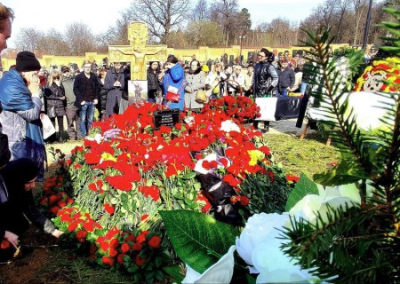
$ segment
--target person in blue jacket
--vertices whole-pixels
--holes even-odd
[[[165,64],[166,71],[163,80],[163,86],[164,102],[168,105],[170,109],[180,109],[182,112],[184,109],[184,96],[185,92],[184,91],[185,87],[184,78],[184,70],[182,66],[178,63],[178,59],[173,55],[169,55]],[[167,92],[177,93],[181,96],[178,102],[172,102],[167,100]]]

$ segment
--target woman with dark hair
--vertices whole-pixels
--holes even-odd
[[[171,109],[176,108],[180,109],[182,112],[184,109],[184,70],[182,66],[178,63],[178,59],[173,55],[169,55],[164,65],[167,69],[163,78],[163,87],[164,99]],[[171,100],[169,94],[175,97],[178,95],[178,100],[176,101]]]
[[[196,101],[196,96],[198,91],[204,88],[205,84],[205,80],[206,78],[204,74],[201,70],[201,66],[199,61],[195,59],[190,62],[190,66],[189,70],[185,75],[186,82],[185,91],[185,107],[189,109],[197,109],[201,108],[205,105]]]
[[[258,53],[258,62],[255,66],[254,70],[254,74],[252,86],[252,90],[257,99],[258,98],[271,97],[275,88],[278,84],[279,77],[276,69],[271,63],[273,60],[273,54],[263,47]],[[265,121],[264,124],[263,132],[267,132],[269,129],[269,121]],[[254,125],[257,129],[259,121],[255,121]]]
[[[19,239],[22,235],[29,227],[30,221],[43,229],[47,233],[52,234],[57,239],[63,232],[56,229],[52,222],[41,213],[35,205],[33,195],[31,191],[35,186],[36,179],[39,173],[38,166],[31,160],[26,158],[22,158],[8,163],[4,169],[0,170],[0,217],[0,240],[4,238],[10,243],[10,250],[0,250],[1,258],[5,258],[13,254],[18,247],[19,243]]]
[[[45,108],[47,113],[54,127],[57,118],[58,130],[59,130],[58,141],[63,142],[64,122],[64,116],[66,112],[65,106],[66,100],[64,88],[61,84],[60,74],[57,70],[53,70],[50,75],[48,82],[48,86],[45,90]],[[56,142],[56,134],[54,134],[48,138],[48,142]]]
[[[159,83],[158,77],[161,71],[160,72],[160,67],[158,62],[156,61],[151,61],[148,68],[147,73],[148,93],[148,101],[156,104],[156,100],[157,92],[161,90]]]
[[[103,68],[99,70],[99,73],[98,78],[100,90],[99,97],[100,100],[98,104],[97,103],[97,107],[99,111],[99,120],[101,120],[105,114],[106,108],[107,98],[108,90],[104,88],[105,78],[107,71]]]

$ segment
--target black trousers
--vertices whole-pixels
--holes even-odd
[[[119,106],[121,101],[122,93],[123,92],[109,92],[107,96],[106,108],[106,112],[105,117],[107,118],[114,114],[118,114],[119,112]]]

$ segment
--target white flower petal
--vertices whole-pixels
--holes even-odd
[[[235,246],[231,246],[226,254],[219,259],[219,261],[212,266],[207,269],[204,273],[200,274],[195,271],[188,266],[188,272],[186,276],[182,283],[208,284],[211,283],[230,283],[233,275],[234,265],[234,259],[233,254],[235,250]]]

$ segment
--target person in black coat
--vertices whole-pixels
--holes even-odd
[[[50,119],[54,127],[57,118],[57,122],[59,131],[58,139],[61,143],[63,141],[64,123],[64,116],[66,113],[65,105],[66,101],[65,92],[63,86],[61,85],[60,74],[57,70],[53,70],[50,75],[48,81],[48,87],[44,88],[45,100],[46,105],[45,108],[46,112]],[[48,142],[56,142],[56,133],[48,138]]]
[[[157,61],[154,61],[150,62],[149,67],[147,71],[148,94],[148,101],[154,103],[156,103],[156,97],[158,92],[161,91],[161,86],[160,88],[158,77],[160,73],[160,67],[158,62]]]
[[[107,96],[106,111],[105,115],[108,119],[111,115],[115,113],[119,113],[119,109],[121,101],[122,95],[125,85],[125,76],[122,69],[122,64],[119,62],[115,62],[113,68],[107,72],[105,79],[104,87],[108,92]]]
[[[29,227],[31,222],[43,229],[47,233],[51,234],[57,238],[64,232],[56,229],[53,223],[45,216],[39,210],[35,205],[33,195],[31,191],[35,186],[35,182],[38,175],[38,168],[34,162],[27,158],[22,158],[10,162],[0,170],[0,239],[6,239],[10,245],[9,249],[5,250],[0,250],[0,257],[3,261],[13,255],[20,243],[20,238]]]
[[[81,134],[83,138],[87,135],[93,121],[94,115],[94,107],[98,104],[100,88],[97,76],[91,72],[91,63],[86,63],[84,66],[84,72],[79,73],[75,78],[73,91],[76,97],[75,106],[79,109]]]
[[[293,69],[288,66],[288,61],[284,60],[280,62],[279,79],[278,90],[280,95],[283,96],[288,96],[288,93],[291,92],[295,82],[295,74]]]
[[[109,91],[104,88],[105,79],[107,71],[104,69],[100,69],[98,77],[100,90],[99,97],[100,101],[97,106],[99,111],[99,120],[100,120],[104,117],[106,109],[107,96],[108,92]]]

